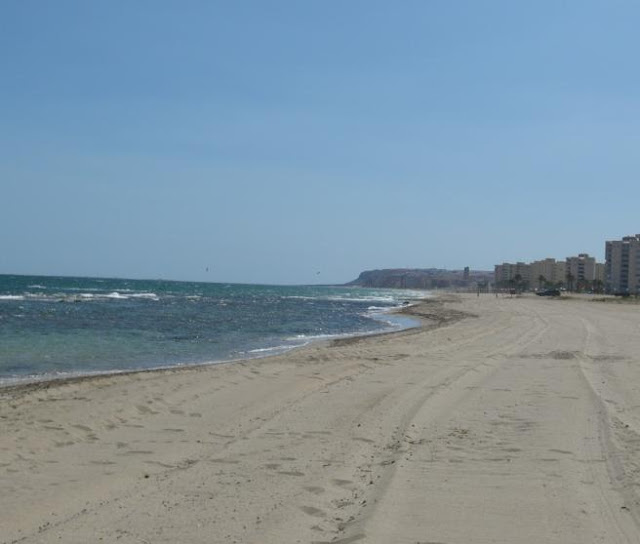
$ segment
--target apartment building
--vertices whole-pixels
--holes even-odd
[[[565,274],[571,277],[576,281],[584,280],[591,281],[596,280],[596,261],[594,257],[591,257],[585,253],[577,256],[566,258],[566,269]]]
[[[531,266],[523,262],[519,262],[515,263],[503,263],[499,265],[495,265],[494,276],[496,284],[500,285],[504,285],[512,280],[516,281],[518,279],[523,282],[530,283],[531,279]]]
[[[605,246],[605,284],[608,292],[617,293],[640,294],[640,234],[635,235],[623,237],[622,240],[606,241]]]
[[[546,287],[547,284],[557,285],[559,283],[564,283],[565,277],[566,263],[563,261],[557,261],[553,258],[546,258],[546,259],[535,261],[530,264],[531,274],[531,287],[535,289],[540,289]]]
[[[597,263],[595,258],[590,256],[586,252],[575,256],[567,257],[564,261],[548,258],[527,263],[522,262],[514,263],[503,263],[495,266],[494,274],[496,284],[504,287],[514,280],[520,279],[525,288],[536,289],[544,289],[550,285],[557,286],[563,286],[570,290],[579,289],[591,289],[595,280],[604,281],[605,273],[605,264]],[[640,273],[640,259],[636,270]],[[637,239],[640,245],[640,238]]]

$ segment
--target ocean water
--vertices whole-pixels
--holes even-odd
[[[304,345],[316,339],[364,334],[413,326],[415,322],[405,317],[387,313],[391,308],[425,296],[424,292],[320,286],[270,286],[137,280],[0,275],[0,385],[18,382],[69,376],[245,359],[273,354]]]

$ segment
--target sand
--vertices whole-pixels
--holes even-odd
[[[342,543],[410,544],[640,542],[640,306],[590,301],[463,295],[425,303],[415,311],[428,317],[422,329],[310,347],[269,359],[172,371],[147,372],[0,391],[0,542],[51,543]]]

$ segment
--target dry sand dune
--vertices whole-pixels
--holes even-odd
[[[425,303],[414,310],[429,317],[423,329],[308,348],[279,357],[242,363],[71,381],[44,387],[6,389],[0,393],[0,543],[99,542],[142,543],[342,543],[410,544],[640,542],[640,306],[577,300],[484,297],[460,296]]]

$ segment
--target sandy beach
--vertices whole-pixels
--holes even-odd
[[[424,327],[403,332],[315,345],[274,358],[177,370],[136,373],[0,390],[0,543],[277,543],[465,544],[470,543],[640,543],[640,306],[583,299],[562,300],[449,294],[411,309],[424,318]]]

